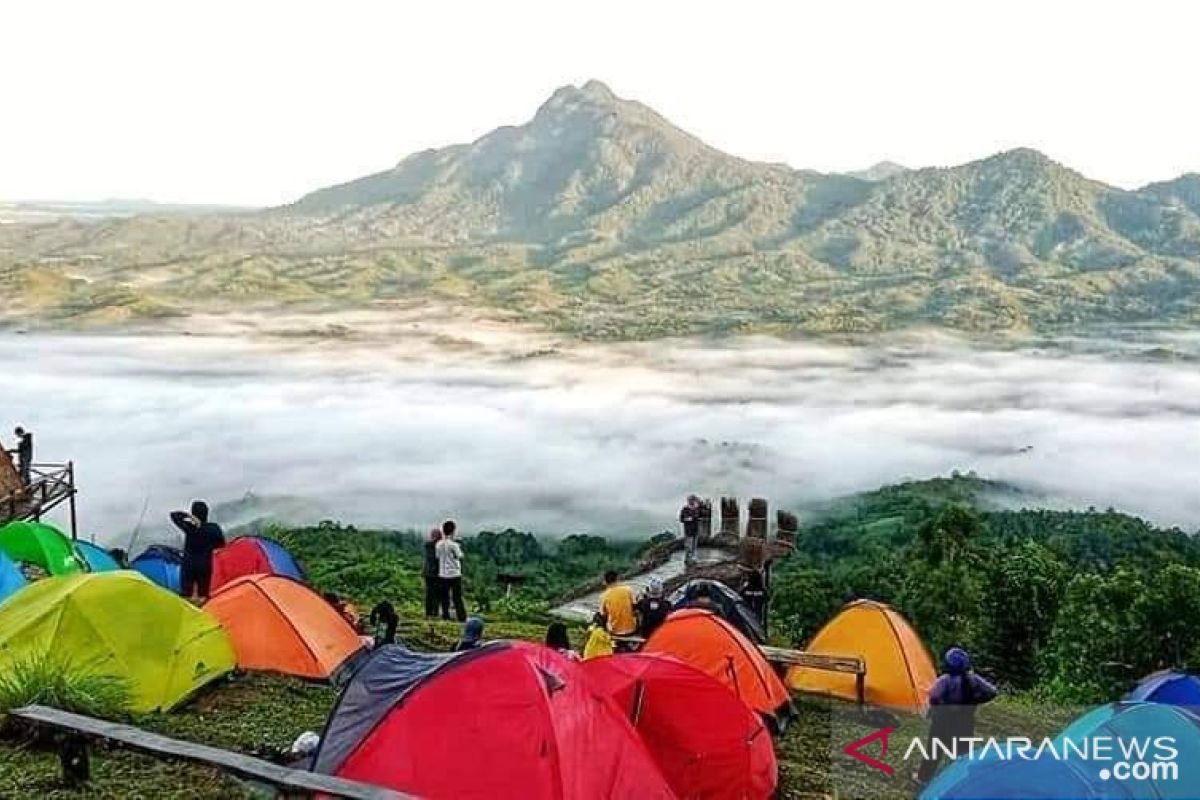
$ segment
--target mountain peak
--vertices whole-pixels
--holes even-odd
[[[869,181],[882,181],[910,171],[907,167],[889,160],[883,160],[866,169],[848,172],[847,175]]]
[[[594,79],[588,81],[581,86],[577,86],[569,84],[556,89],[549,99],[539,108],[539,114],[548,111],[573,108],[583,105],[610,107],[624,102],[603,82]]]
[[[601,81],[594,79],[590,79],[578,90],[584,95],[594,99],[615,100],[616,96],[608,86]]]
[[[985,159],[984,162],[1011,164],[1011,165],[1036,168],[1061,167],[1059,163],[1040,151],[1029,147],[1018,147],[1003,151]]]

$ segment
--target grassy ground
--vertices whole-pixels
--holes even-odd
[[[320,731],[336,695],[329,687],[276,676],[242,674],[209,688],[175,713],[140,718],[136,724],[164,734],[272,759],[279,759],[299,733],[306,730]],[[33,741],[9,725],[0,741],[0,798],[145,798],[149,800],[181,800],[185,798],[246,798],[271,796],[207,769],[159,761],[115,749],[94,748],[91,756],[92,780],[85,790],[70,789],[61,784],[56,752],[50,747]],[[780,798],[787,800],[824,797],[900,798],[913,796],[907,778],[912,766],[898,767],[896,775],[890,778],[839,753],[841,747],[890,723],[898,726],[892,746],[924,731],[924,723],[915,718],[855,717],[849,704],[802,698],[797,703],[798,717],[776,744],[780,768]],[[399,630],[400,638],[416,648],[447,649],[457,639],[458,625],[405,620]],[[980,729],[1038,730],[1032,714],[1015,702],[1001,702]],[[540,639],[545,627],[537,622],[489,623],[488,635],[495,638]],[[1044,720],[1046,734],[1059,729],[1062,719]],[[891,750],[887,760],[897,765],[901,755]],[[582,643],[578,631],[571,633],[577,645]]]

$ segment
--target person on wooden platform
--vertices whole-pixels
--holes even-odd
[[[684,544],[685,564],[691,564],[695,557],[700,529],[701,504],[699,497],[693,494],[688,496],[685,504],[680,511],[679,519],[682,527]]]
[[[16,465],[22,484],[27,487],[31,484],[31,474],[33,459],[33,434],[18,425],[14,430],[14,434],[17,440],[17,447],[9,452],[16,457]]]

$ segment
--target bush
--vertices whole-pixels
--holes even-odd
[[[50,655],[45,655],[15,662],[0,677],[0,713],[25,705],[39,704],[90,716],[110,719],[128,717],[132,701],[131,689],[124,679],[83,670]]]

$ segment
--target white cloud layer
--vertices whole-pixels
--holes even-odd
[[[357,523],[420,528],[452,514],[470,530],[507,525],[552,534],[582,531],[639,535],[673,527],[674,512],[685,492],[759,494],[791,507],[908,478],[971,470],[1033,491],[1034,505],[1111,506],[1193,531],[1200,527],[1200,397],[1200,339],[1183,337],[1168,346],[1194,360],[1165,363],[1140,355],[1145,345],[1124,348],[1121,355],[1089,353],[1083,344],[1008,351],[982,351],[952,344],[860,349],[754,340],[727,349],[680,343],[578,348],[555,357],[511,361],[380,356],[378,350],[292,344],[286,347],[207,339],[0,337],[6,379],[0,386],[0,420],[34,429],[41,458],[77,460],[84,532],[110,542],[124,539],[148,502],[143,537],[169,539],[164,513],[200,495],[215,503],[255,493],[304,499],[280,507],[299,518],[335,517]]]

